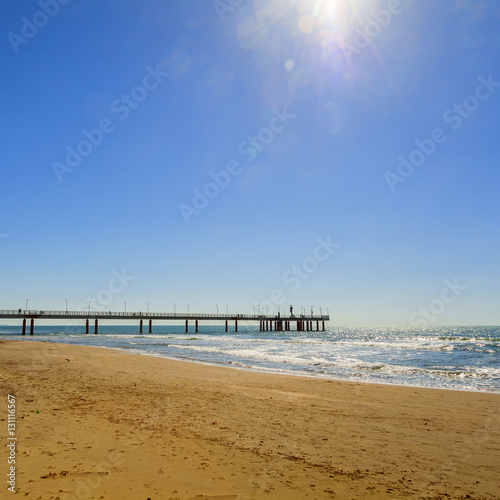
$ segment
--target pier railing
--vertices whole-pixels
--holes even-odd
[[[31,317],[53,319],[80,318],[121,319],[176,319],[183,320],[187,319],[228,320],[244,320],[257,321],[274,320],[278,318],[278,315],[248,314],[234,314],[228,313],[224,314],[210,313],[185,313],[179,312],[169,313],[147,312],[127,312],[105,311],[61,311],[31,310],[20,309],[16,310],[0,310],[0,318],[18,318]],[[280,314],[279,319],[284,320],[297,321],[303,319],[308,320],[329,321],[329,315],[290,315]]]

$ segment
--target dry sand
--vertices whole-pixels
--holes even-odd
[[[2,439],[6,443],[7,394],[16,396],[17,426],[17,497],[32,499],[159,499],[180,498],[242,499],[404,498],[500,498],[500,395],[350,383],[291,376],[263,374],[119,352],[107,349],[40,342],[0,341],[0,368],[4,407],[0,411]],[[3,448],[0,463],[7,474],[7,448]],[[5,481],[0,498],[10,498]]]

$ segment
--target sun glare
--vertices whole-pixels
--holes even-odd
[[[315,93],[319,95],[326,89],[336,89],[336,100],[340,93],[349,100],[362,100],[367,93],[372,74],[377,72],[377,68],[364,66],[363,57],[358,57],[361,52],[377,50],[376,45],[369,42],[378,38],[382,26],[373,19],[374,12],[379,13],[388,8],[381,0],[254,0],[253,5],[241,11],[238,28],[238,39],[242,47],[251,52],[254,63],[268,72],[268,77],[262,82],[262,100],[269,106],[282,106],[309,97]],[[335,102],[328,105],[318,118],[318,126],[332,133],[338,133],[345,122],[344,112]],[[362,49],[358,47],[359,38],[364,36]],[[360,35],[361,31],[368,26],[369,33]]]
[[[368,3],[374,3],[369,0],[305,0],[301,2],[301,6],[304,10],[303,15],[310,16],[314,21],[317,28],[333,28],[340,29],[344,27],[348,28],[351,23],[357,19],[359,13],[365,11]]]

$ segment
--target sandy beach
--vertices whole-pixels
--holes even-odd
[[[113,350],[42,342],[0,341],[0,371],[4,405],[1,413],[3,441],[7,439],[7,396],[15,396],[16,438],[16,495],[31,499],[197,499],[408,498],[500,498],[500,394],[492,394],[351,383],[301,377],[264,374],[120,352]],[[1,467],[8,473],[7,448],[2,447]],[[2,498],[9,498],[8,483],[4,481]]]

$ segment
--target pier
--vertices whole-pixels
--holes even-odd
[[[195,332],[199,332],[199,321],[222,322],[225,326],[225,332],[229,332],[230,324],[235,326],[233,332],[238,332],[238,322],[255,322],[259,324],[260,331],[277,331],[282,332],[293,331],[325,331],[325,321],[329,321],[329,315],[312,315],[308,316],[282,315],[272,316],[268,315],[232,314],[174,313],[150,313],[136,312],[60,311],[20,310],[0,310],[0,319],[22,319],[22,335],[26,334],[28,323],[30,335],[34,335],[35,319],[80,320],[86,325],[86,334],[90,333],[90,326],[92,320],[94,333],[98,334],[99,320],[118,320],[137,321],[140,334],[144,333],[144,323],[147,322],[148,332],[152,333],[153,321],[184,321],[185,332],[188,334],[191,320]]]

